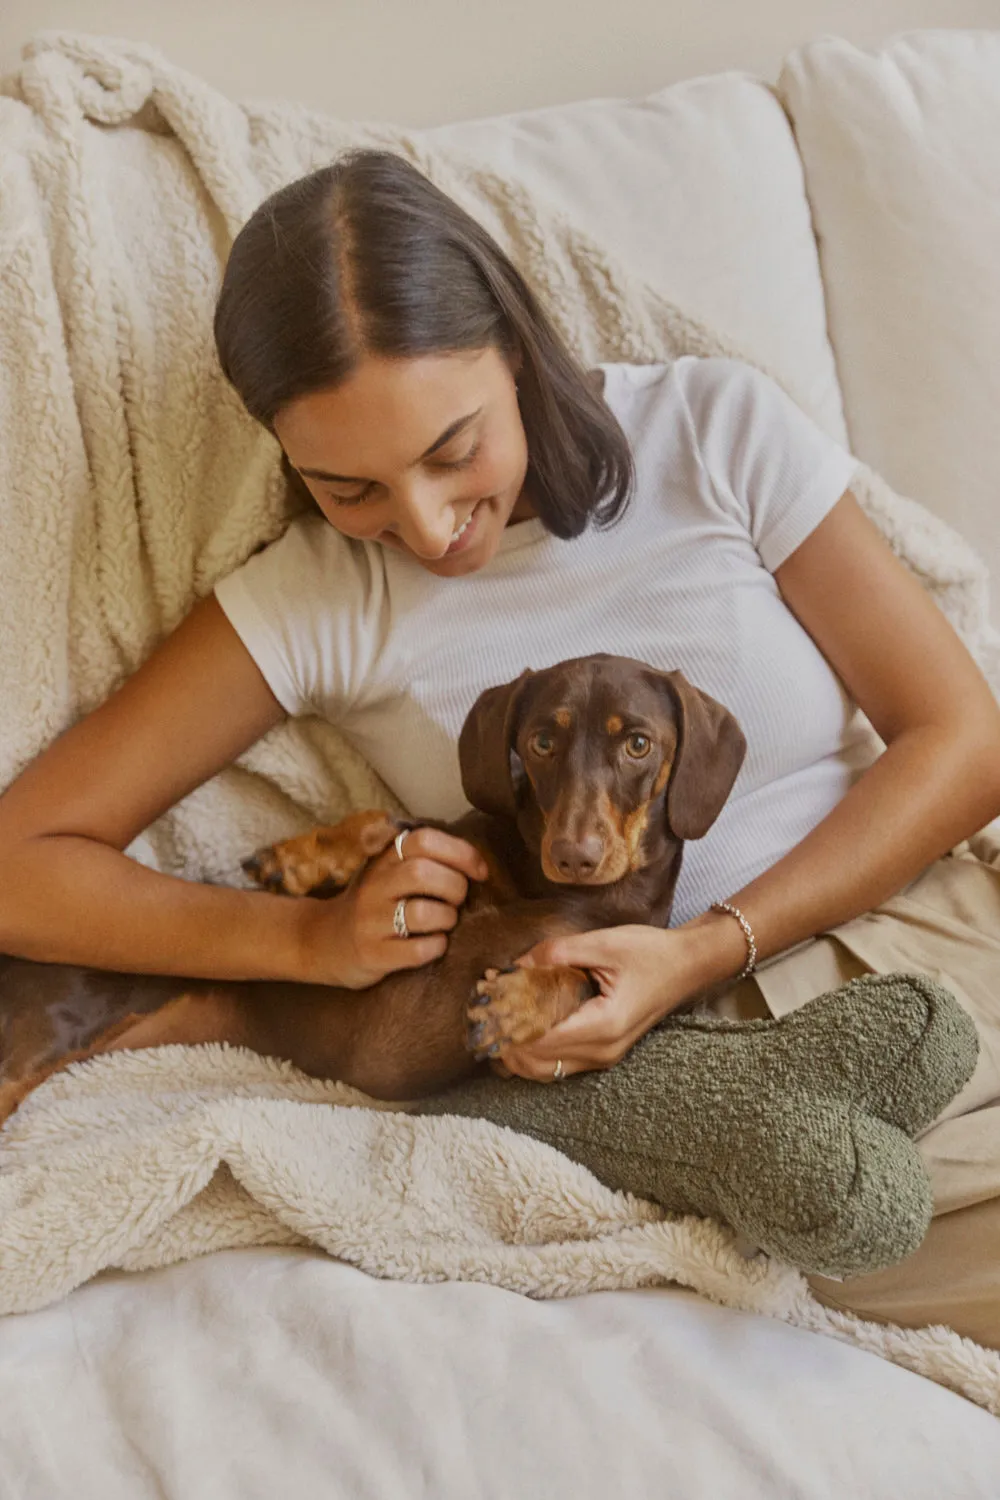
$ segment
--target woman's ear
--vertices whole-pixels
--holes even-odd
[[[479,696],[466,718],[459,739],[458,751],[462,784],[466,797],[475,808],[492,815],[514,818],[517,812],[517,801],[511,766],[511,756],[516,736],[524,689],[534,673],[528,669],[515,681],[488,689]]]
[[[724,705],[691,685],[679,670],[655,674],[672,698],[677,718],[678,744],[666,793],[666,815],[671,832],[679,839],[697,839],[704,836],[722,811],[745,757],[747,747],[744,735],[736,719]]]

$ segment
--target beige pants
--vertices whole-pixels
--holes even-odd
[[[934,1193],[934,1218],[921,1248],[893,1269],[841,1282],[810,1276],[810,1285],[821,1302],[880,1321],[912,1327],[941,1323],[991,1348],[1000,1349],[1000,837],[993,831],[978,835],[938,861],[901,892],[880,907],[775,960],[710,1003],[713,1013],[743,1018],[784,1015],[818,995],[862,974],[898,971],[923,972],[949,989],[977,1024],[981,1053],[972,1079],[917,1141]]]

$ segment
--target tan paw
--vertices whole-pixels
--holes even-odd
[[[505,1046],[526,1044],[542,1036],[561,1020],[574,1013],[594,992],[594,985],[587,972],[571,967],[533,968],[488,969],[477,985],[467,1010],[466,1046],[480,1060],[497,1057]]]
[[[387,848],[400,829],[400,823],[382,811],[365,811],[350,815],[338,824],[319,828],[259,850],[242,863],[242,868],[267,890],[296,896],[333,894],[344,887],[367,862]]]

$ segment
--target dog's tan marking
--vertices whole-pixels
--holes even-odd
[[[623,719],[618,715],[611,715],[606,722],[606,727],[607,733],[611,736],[615,736],[621,733],[623,726]]]
[[[655,796],[662,792],[668,781],[673,765],[672,759],[665,759],[657,775],[653,788],[653,795]]]
[[[603,789],[598,792],[596,802],[589,807],[582,803],[583,788],[578,787],[574,798],[563,795],[547,821],[542,840],[540,853],[542,870],[546,878],[556,883],[563,883],[552,857],[552,845],[561,830],[576,829],[599,834],[604,839],[605,853],[595,874],[599,878],[581,882],[585,884],[604,884],[616,880],[628,866],[623,844],[622,813]]]
[[[606,789],[602,788],[598,794],[594,822],[598,825],[603,825],[613,830],[618,838],[624,838],[623,811],[612,799]]]
[[[648,825],[650,803],[646,802],[634,809],[624,820],[624,837],[628,850],[629,863],[628,867],[631,872],[642,868],[644,863],[640,857],[640,846]]]
[[[492,1045],[524,1045],[542,1036],[561,1020],[574,1013],[590,995],[590,978],[584,971],[571,967],[549,968],[518,968],[506,973],[490,969],[476,987],[478,1003],[472,1002],[467,1011],[467,1043],[469,1050],[482,1058]]]
[[[553,719],[556,724],[565,729],[569,729],[572,722],[572,716],[570,710],[564,707],[560,707],[555,710],[553,714]]]
[[[629,868],[630,857],[623,811],[611,797],[606,789],[601,789],[598,794],[592,825],[595,832],[599,830],[607,834],[605,853],[598,870],[600,884],[612,883],[621,878]]]

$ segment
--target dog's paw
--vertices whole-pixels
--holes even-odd
[[[594,992],[593,982],[583,970],[568,967],[535,968],[513,968],[501,970],[488,969],[476,985],[467,1010],[466,1044],[477,1060],[498,1059],[506,1046],[526,1044],[537,1039],[579,1008]]]
[[[360,869],[389,846],[399,829],[398,822],[383,811],[366,811],[352,814],[336,825],[321,827],[261,849],[242,863],[242,869],[266,890],[295,896],[334,894],[345,887]]]

